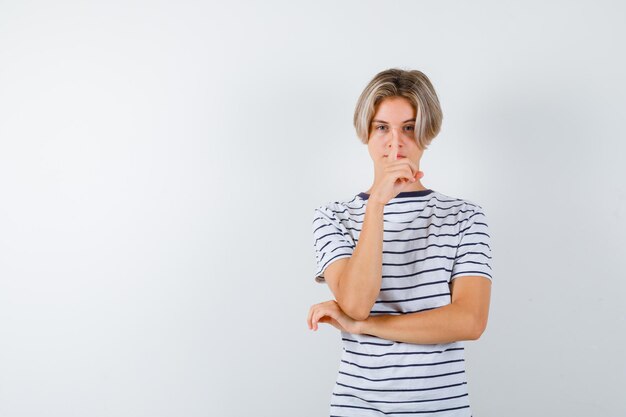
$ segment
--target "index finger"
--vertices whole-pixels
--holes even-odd
[[[395,145],[391,150],[389,154],[389,159],[392,161],[396,161],[397,159],[398,148]]]
[[[312,328],[312,324],[311,320],[313,312],[315,305],[311,306],[307,315],[307,324],[310,329]]]

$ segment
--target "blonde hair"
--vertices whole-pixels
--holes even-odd
[[[391,97],[404,97],[410,102],[416,111],[415,130],[415,139],[420,149],[426,149],[440,131],[443,117],[439,101],[433,86],[425,74],[417,70],[405,70],[393,68],[378,73],[365,88],[358,99],[355,110],[353,122],[359,139],[366,145],[369,141],[371,121],[376,111],[377,106],[383,99]]]

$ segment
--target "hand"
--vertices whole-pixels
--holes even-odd
[[[331,324],[339,330],[354,334],[359,334],[362,321],[357,321],[346,315],[335,300],[330,300],[325,302],[313,305],[310,309],[308,314],[307,321],[309,329],[316,331],[318,329],[317,322]]]
[[[407,188],[407,186],[415,182],[423,177],[423,172],[419,170],[417,164],[406,157],[397,159],[397,148],[393,148],[390,153],[383,161],[383,172],[381,177],[374,183],[370,197],[370,201],[376,201],[384,205],[391,199]]]

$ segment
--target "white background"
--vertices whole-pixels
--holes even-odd
[[[351,125],[357,97],[376,72],[393,67],[423,70],[435,85],[444,113],[443,129],[421,160],[425,187],[481,204],[487,214],[492,238],[494,279],[489,324],[480,340],[466,343],[467,374],[474,416],[614,416],[626,414],[625,293],[626,107],[624,44],[626,6],[620,1],[380,1],[305,2],[95,1],[1,1],[0,12],[0,416],[327,416],[341,349],[339,331],[325,323],[314,333],[305,324],[310,305],[333,298],[327,286],[315,283],[311,225],[314,207],[366,191],[373,179],[372,161]]]

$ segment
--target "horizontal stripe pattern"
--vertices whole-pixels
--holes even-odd
[[[355,247],[355,243],[352,237],[352,233],[345,228],[344,222],[338,220],[335,213],[328,207],[322,206],[314,210],[313,230],[314,244],[317,269],[315,272],[315,280],[320,283],[326,282],[322,274],[327,266],[334,261],[351,256]]]
[[[481,206],[467,200],[451,197],[433,190],[400,193],[385,205],[383,220],[384,224],[381,291],[369,315],[394,314],[405,314],[437,308],[451,303],[450,280],[464,276],[481,276],[491,280],[493,276],[491,246],[487,219]],[[330,415],[343,416],[426,415],[471,417],[464,358],[464,345],[462,341],[443,344],[420,345],[387,340],[369,335],[357,335],[341,331],[342,351],[337,378],[331,397]],[[369,195],[360,193],[349,200],[330,202],[315,209],[313,220],[313,238],[315,254],[315,282],[324,283],[324,269],[337,260],[351,256],[358,241]]]

